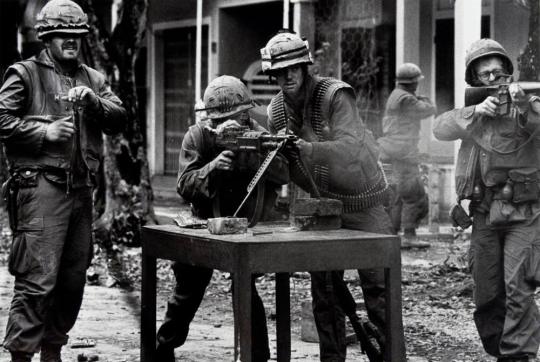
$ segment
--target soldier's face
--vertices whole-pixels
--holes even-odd
[[[484,85],[493,85],[506,82],[508,75],[503,61],[500,57],[494,56],[479,59],[475,65],[475,69],[478,80]]]
[[[304,81],[304,73],[301,65],[293,65],[293,66],[282,69],[276,71],[275,76],[278,84],[282,90],[284,94],[290,97],[294,97],[299,95],[301,89]]]
[[[81,48],[81,37],[73,34],[69,34],[56,34],[51,37],[46,43],[46,45],[49,50],[52,57],[57,61],[61,63],[65,62],[69,62],[76,61],[79,55]]]

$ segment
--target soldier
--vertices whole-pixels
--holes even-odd
[[[540,341],[540,316],[534,299],[536,286],[540,284],[539,221],[540,204],[538,200],[538,170],[540,163],[538,148],[538,133],[540,125],[540,98],[526,94],[517,83],[511,83],[508,90],[512,101],[508,114],[501,112],[503,105],[496,96],[490,96],[474,104],[447,112],[437,117],[434,132],[436,138],[449,141],[462,139],[456,166],[456,189],[459,200],[469,199],[472,219],[471,251],[472,273],[475,286],[474,298],[476,307],[474,314],[475,323],[485,350],[500,362],[519,361],[532,361],[537,353]],[[513,65],[504,48],[496,41],[482,38],[471,45],[466,55],[465,81],[472,87],[495,86],[512,80]]]
[[[119,100],[112,92],[104,76],[79,61],[82,37],[88,32],[87,16],[77,4],[69,0],[52,0],[43,7],[37,16],[36,29],[46,48],[37,56],[8,67],[0,94],[0,138],[4,144],[11,176],[5,191],[9,196],[10,222],[13,233],[13,242],[9,258],[9,270],[15,277],[15,288],[7,325],[4,347],[10,351],[13,362],[31,361],[32,355],[41,349],[41,362],[61,362],[61,347],[67,343],[69,330],[73,327],[81,305],[87,270],[92,257],[92,191],[102,154],[102,133],[111,134],[121,131],[126,123],[126,113]]]
[[[240,157],[230,150],[220,150],[215,143],[216,134],[229,127],[247,126],[253,131],[266,131],[250,117],[248,110],[254,107],[246,87],[239,79],[231,76],[220,76],[210,83],[204,93],[205,120],[190,127],[184,138],[180,155],[177,185],[177,192],[190,204],[193,215],[203,219],[221,216],[231,216],[246,195],[247,186],[254,175],[258,165],[248,160],[241,162]],[[174,348],[183,345],[187,337],[190,324],[200,304],[212,276],[213,270],[174,262],[172,266],[176,279],[176,285],[173,295],[169,301],[165,319],[157,334],[157,361],[164,362],[174,361]],[[265,311],[263,303],[256,290],[253,278],[252,285],[252,318],[253,344],[252,359],[258,362],[270,359]],[[285,165],[276,160],[269,168],[268,175],[269,186],[265,197],[266,215],[268,215],[277,195],[275,191],[278,185],[288,182],[288,170]],[[254,205],[249,205],[243,209],[242,215],[250,215]]]
[[[396,86],[387,100],[383,125],[383,136],[377,140],[381,149],[381,160],[392,164],[392,173],[395,183],[392,187],[394,194],[389,206],[389,213],[396,232],[403,228],[402,248],[409,247],[429,247],[429,243],[418,241],[416,235],[416,230],[421,220],[428,214],[429,201],[419,174],[419,154],[418,145],[421,120],[435,114],[436,108],[427,97],[421,96],[415,94],[420,80],[424,78],[419,67],[412,63],[405,63],[398,67],[396,74]]]
[[[263,71],[276,79],[282,91],[272,99],[268,108],[269,128],[272,133],[293,133],[299,137],[297,146],[305,167],[292,155],[289,160],[291,180],[307,191],[314,193],[303,172],[310,172],[321,196],[342,200],[344,209],[342,227],[384,234],[392,234],[393,230],[389,217],[382,205],[387,188],[383,173],[377,162],[376,143],[358,115],[354,91],[350,85],[336,79],[312,76],[307,69],[312,60],[307,42],[294,33],[282,31],[270,39],[261,51]],[[345,361],[346,351],[344,305],[336,293],[343,285],[343,271],[311,273],[313,311],[320,342],[320,361]],[[369,319],[384,333],[385,327],[385,295],[383,270],[358,270],[360,278]],[[405,351],[403,346],[403,360],[405,360]]]

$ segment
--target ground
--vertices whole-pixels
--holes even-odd
[[[432,247],[426,250],[406,250],[402,251],[403,275],[403,315],[407,348],[409,361],[438,361],[451,362],[494,361],[482,350],[472,319],[472,284],[465,257],[469,242],[467,237],[459,236],[442,240],[432,239]],[[140,300],[140,248],[119,247],[115,252],[107,253],[96,247],[96,257],[89,275],[90,280],[78,321],[70,335],[70,344],[63,351],[64,361],[85,361],[84,357],[98,357],[99,361],[120,362],[139,362]],[[177,360],[219,362],[233,360],[233,338],[230,278],[228,274],[216,271],[201,307],[193,322],[187,344],[176,350]],[[309,273],[295,273],[291,278],[292,360],[312,362],[318,361],[318,345],[300,340],[302,304],[309,303]],[[0,246],[0,334],[3,338],[13,287],[13,278],[7,271],[6,263],[9,232],[4,226]],[[272,358],[276,359],[275,342],[274,276],[269,274],[258,279],[257,287],[264,301],[269,323]],[[167,299],[173,284],[172,274],[167,261],[158,261],[158,325],[163,317]],[[357,272],[347,271],[346,279],[357,300],[362,301]],[[368,361],[357,343],[348,347],[348,361]],[[0,349],[0,362],[9,362],[9,355]],[[91,341],[95,346],[76,347]]]

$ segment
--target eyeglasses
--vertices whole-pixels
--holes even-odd
[[[486,71],[478,73],[477,75],[480,80],[485,81],[489,80],[493,74],[493,78],[496,80],[502,77],[509,77],[510,75],[505,73],[502,69],[497,69],[490,71]]]

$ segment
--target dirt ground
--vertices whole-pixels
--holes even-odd
[[[402,252],[403,272],[403,316],[409,362],[434,361],[452,362],[495,361],[483,352],[472,319],[472,285],[463,255],[468,248],[468,239],[463,236],[450,241],[432,241],[432,247],[426,250],[407,250]],[[70,336],[70,342],[63,352],[64,361],[85,361],[83,357],[97,357],[99,361],[121,362],[139,362],[140,300],[140,248],[120,248],[116,252],[107,254],[98,248],[91,275],[93,279],[86,288],[85,297],[79,319]],[[198,362],[202,361],[217,362],[233,360],[233,330],[230,279],[228,274],[216,271],[201,307],[192,325],[187,343],[176,351],[177,360]],[[318,361],[318,344],[300,341],[302,303],[309,300],[309,273],[295,273],[291,278],[292,360],[312,362]],[[6,242],[0,250],[0,335],[3,340],[14,280],[5,267]],[[276,359],[275,342],[274,276],[269,274],[258,279],[257,286],[265,304],[269,323],[272,358]],[[168,296],[173,284],[168,261],[158,261],[158,326],[163,317]],[[357,300],[362,300],[357,273],[348,270],[346,279]],[[351,344],[348,349],[348,361],[367,361],[358,344]],[[89,339],[96,345],[83,348],[73,348]],[[0,349],[0,362],[9,362],[9,355]]]

